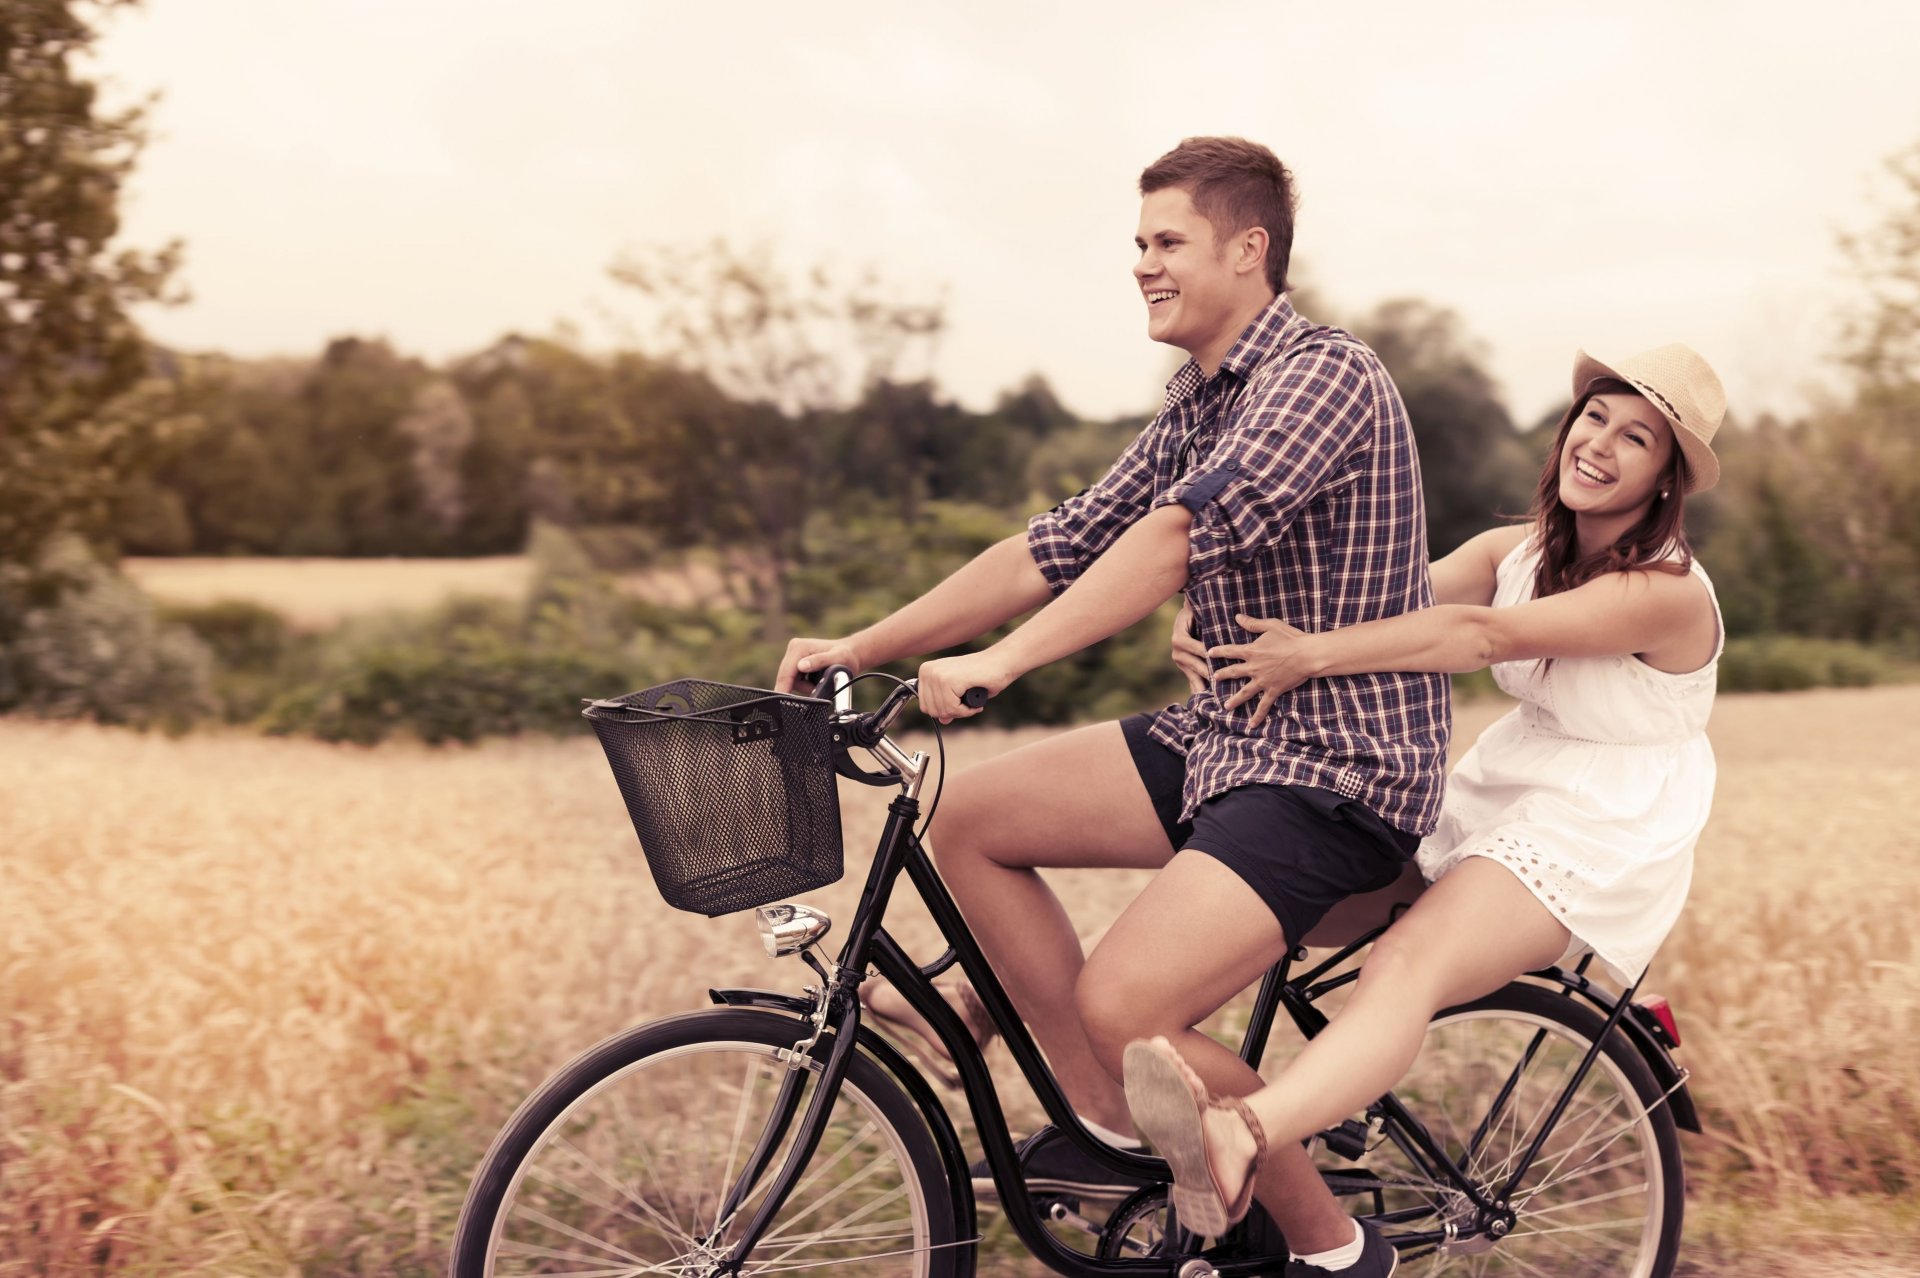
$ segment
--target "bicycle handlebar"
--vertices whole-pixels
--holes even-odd
[[[831,695],[838,712],[851,716],[842,721],[849,743],[871,748],[890,730],[909,701],[917,698],[917,679],[907,679],[896,685],[879,707],[868,713],[851,715],[849,688],[853,674],[847,666],[835,664],[822,671],[817,679],[815,696]],[[990,695],[985,687],[972,687],[963,694],[962,701],[968,708],[979,709],[985,705]]]

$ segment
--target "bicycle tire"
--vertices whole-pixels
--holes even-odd
[[[610,1037],[567,1064],[524,1101],[483,1156],[458,1219],[449,1271],[452,1278],[509,1278],[551,1272],[669,1272],[702,1273],[702,1261],[724,1257],[783,1161],[792,1131],[744,1206],[716,1234],[705,1214],[715,1214],[744,1157],[764,1129],[764,1108],[786,1068],[775,1056],[811,1031],[805,1021],[767,1010],[724,1007],[651,1022]],[[827,1273],[947,1278],[962,1271],[956,1223],[938,1147],[912,1100],[877,1062],[856,1051],[810,1167],[742,1270],[752,1275],[813,1267]]]
[[[1684,1206],[1684,1175],[1677,1126],[1653,1073],[1625,1034],[1612,1033],[1511,1201],[1518,1216],[1510,1236],[1496,1240],[1483,1236],[1402,1254],[1404,1273],[1485,1275],[1550,1273],[1565,1278],[1670,1278],[1677,1257]],[[1602,1016],[1567,993],[1518,982],[1475,1001],[1436,1013],[1416,1064],[1393,1092],[1478,1184],[1497,1191],[1605,1022]],[[1465,1225],[1474,1214],[1470,1201],[1432,1170],[1395,1121],[1387,1119],[1358,1165],[1333,1170],[1343,1192],[1387,1209],[1354,1213],[1375,1218],[1389,1234]],[[1504,1107],[1494,1102],[1510,1079],[1514,1082]],[[1424,1267],[1403,1262],[1426,1258]]]

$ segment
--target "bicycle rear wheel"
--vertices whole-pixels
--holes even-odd
[[[615,1035],[571,1062],[524,1102],[484,1156],[456,1226],[452,1278],[518,1278],[523,1275],[707,1274],[731,1249],[785,1158],[792,1130],[740,1209],[719,1221],[719,1209],[766,1125],[770,1105],[787,1068],[775,1054],[806,1034],[808,1026],[790,1015],[728,1007],[655,1022]],[[791,1196],[742,1270],[754,1276],[812,1269],[831,1274],[939,1277],[957,1272],[956,1223],[938,1150],[913,1102],[880,1066],[856,1052],[818,1147]]]
[[[1403,1274],[1551,1275],[1555,1278],[1668,1278],[1677,1255],[1684,1202],[1684,1179],[1676,1124],[1651,1071],[1625,1036],[1614,1032],[1608,1039],[1510,1201],[1518,1218],[1511,1234],[1498,1241],[1482,1234],[1403,1254]],[[1444,1010],[1433,1019],[1419,1057],[1394,1093],[1474,1182],[1491,1193],[1501,1187],[1538,1133],[1589,1047],[1604,1027],[1604,1018],[1567,995],[1534,985],[1514,984],[1475,1002]],[[1357,1214],[1377,1219],[1390,1234],[1470,1227],[1475,1208],[1391,1120],[1358,1163],[1328,1169],[1328,1178]]]

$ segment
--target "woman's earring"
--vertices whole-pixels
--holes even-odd
[[[1659,493],[1660,498],[1664,500],[1670,497],[1670,489],[1662,488]]]

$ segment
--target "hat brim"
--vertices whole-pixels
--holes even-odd
[[[1686,492],[1694,493],[1714,487],[1720,479],[1720,465],[1709,444],[1699,438],[1664,408],[1662,396],[1633,377],[1628,376],[1581,350],[1577,352],[1573,376],[1573,392],[1576,403],[1585,396],[1594,382],[1603,379],[1617,380],[1633,387],[1668,420],[1675,440],[1686,462],[1687,478]]]

